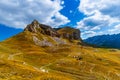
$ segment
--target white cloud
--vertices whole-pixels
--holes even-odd
[[[45,23],[47,24],[51,23],[49,24],[55,27],[59,27],[57,26],[63,25],[69,22],[68,18],[64,16],[58,12],[54,15],[54,18],[49,20],[49,21]]]
[[[97,30],[98,30],[102,29],[98,26],[91,28],[92,31]]]
[[[97,33],[94,35],[104,34],[109,33],[107,34],[111,34],[111,33],[114,34],[116,29],[120,34],[120,32],[114,27],[118,25],[119,22],[120,24],[120,9],[119,11],[120,5],[119,6],[120,0],[111,0],[113,1],[107,0],[91,0],[93,1],[89,0],[80,0],[80,4],[78,8],[80,12],[81,12],[87,16],[81,20],[82,21],[77,22],[77,28],[79,28],[83,31],[89,31],[87,32],[91,31],[90,32],[92,31]],[[85,32],[83,32],[84,36],[86,34],[87,37],[92,37],[90,36],[94,33],[90,33],[89,35]],[[113,30],[115,30],[110,32],[112,33],[108,32],[110,31],[109,29]]]
[[[77,22],[77,28],[80,28],[84,30],[100,30],[102,28],[108,27],[109,29],[109,26],[113,25],[111,24],[118,22],[116,23],[120,22],[117,18],[111,18],[111,17],[107,15],[103,15],[100,13],[96,13],[98,14],[95,14],[91,16],[86,17],[82,20],[79,22]]]
[[[108,0],[91,0],[93,1],[89,0],[81,0],[81,2],[78,8],[79,8],[80,11],[87,15],[91,15],[96,13],[97,12],[102,12],[100,13],[104,14],[116,17],[118,18],[118,15],[120,18],[120,9],[119,11],[120,5],[119,6],[120,0],[110,0],[112,1]]]
[[[120,29],[120,24],[116,25],[113,29],[109,29],[108,32],[112,34],[112,33],[116,34],[120,33],[119,31]]]
[[[95,36],[99,35],[103,35],[105,33],[101,31],[100,32],[96,32],[91,30],[92,31],[88,30],[90,31],[85,31],[81,34],[83,39],[87,39],[86,38]]]
[[[81,34],[83,39],[87,38],[86,37],[90,37],[95,36],[96,32],[92,31],[85,31]],[[86,35],[86,36],[85,38],[84,35]]]
[[[23,28],[34,19],[36,19],[41,23],[47,24],[53,26],[53,27],[57,27],[61,25],[63,25],[71,21],[67,18],[67,17],[63,15],[59,12],[63,7],[64,1],[62,0],[43,0],[45,1],[41,0],[1,0],[0,3],[0,23],[3,24],[13,27],[18,28]]]

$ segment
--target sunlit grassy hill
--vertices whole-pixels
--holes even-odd
[[[81,42],[78,38],[78,40],[71,39],[73,40],[66,39],[61,37],[48,35],[41,33],[32,32],[28,30],[26,30],[21,33],[6,40],[0,43],[0,80],[120,80],[120,50],[114,49],[95,48],[88,46],[83,46],[79,44],[76,43]]]

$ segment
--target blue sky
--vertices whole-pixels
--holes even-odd
[[[12,37],[12,36],[17,34],[18,33],[22,32],[22,29],[17,29],[13,28],[3,25],[0,24],[0,41],[1,41],[7,38]]]
[[[120,5],[120,0],[111,0],[113,1],[107,0],[43,0],[45,1],[41,0],[1,0],[0,3],[0,41],[1,41],[14,35],[15,35],[20,32],[25,28],[27,24],[31,23],[34,19],[36,19],[41,23],[49,25],[55,28],[60,27],[66,26],[70,26],[81,30],[81,35],[83,39],[94,36],[98,35],[107,34],[115,34],[120,33],[120,9],[119,11]]]

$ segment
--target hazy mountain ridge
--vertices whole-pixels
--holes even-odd
[[[85,40],[83,41],[89,43],[89,44],[93,44],[100,47],[104,47],[115,48],[119,48],[120,50],[120,44],[119,46],[120,40],[120,34],[116,34],[112,35],[104,35],[92,37]]]

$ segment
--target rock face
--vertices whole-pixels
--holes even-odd
[[[59,37],[59,35],[54,29],[47,25],[41,24],[36,20],[34,20],[31,24],[27,25],[27,28],[26,26],[25,30],[35,33],[40,33],[54,37]]]
[[[25,32],[27,30],[28,31],[39,34],[40,33],[45,34],[43,35],[48,35],[52,37],[58,37],[59,39],[59,37],[71,40],[81,40],[80,34],[80,30],[79,29],[75,29],[70,27],[59,28],[55,29],[47,25],[41,24],[36,20],[34,20],[31,24],[27,25],[26,29],[25,27]]]
[[[81,40],[80,35],[80,30],[79,29],[75,29],[70,27],[66,27],[62,28],[57,30],[57,31],[61,36],[61,37],[71,40]]]
[[[41,46],[53,46],[53,44],[52,43],[47,41],[48,40],[44,40],[40,41],[37,37],[33,36],[33,41],[34,41],[36,45]]]

